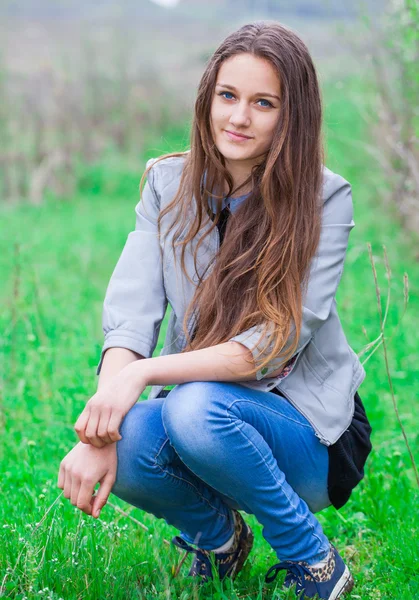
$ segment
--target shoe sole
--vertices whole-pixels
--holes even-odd
[[[354,580],[347,566],[345,566],[345,570],[329,597],[329,600],[335,600],[339,598],[343,595],[350,592],[354,586]]]
[[[253,532],[250,527],[246,523],[247,533],[246,539],[241,549],[240,553],[234,566],[232,570],[228,573],[227,577],[228,577],[234,580],[242,568],[252,548],[254,541],[254,536]]]

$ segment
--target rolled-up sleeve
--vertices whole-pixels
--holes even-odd
[[[148,174],[148,181],[144,187],[141,199],[135,208],[136,216],[135,230],[130,233],[108,284],[104,301],[102,323],[105,338],[97,371],[99,375],[105,350],[112,347],[120,347],[129,349],[146,357],[151,357],[156,346],[161,325],[167,306],[167,300],[163,283],[162,258],[157,228],[157,221],[160,210],[160,199],[154,188],[154,168]],[[147,168],[153,162],[152,158],[147,164]]]
[[[323,189],[324,202],[320,240],[316,253],[312,260],[309,273],[309,278],[306,293],[303,299],[302,316],[302,323],[297,348],[291,358],[301,352],[310,341],[314,332],[327,320],[342,276],[349,235],[355,224],[353,220],[353,209],[351,187],[347,181],[337,174],[333,174]],[[266,346],[262,356],[267,356],[275,344],[271,333],[263,334],[263,326],[255,326],[229,339],[241,343],[251,351],[256,364],[261,362],[261,350]],[[268,377],[283,364],[283,359],[280,357],[272,359],[263,369],[258,369],[256,376],[257,380]],[[293,342],[295,337],[295,324],[291,322],[291,332],[282,352],[286,351]]]

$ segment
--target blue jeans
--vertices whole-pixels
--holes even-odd
[[[122,438],[117,444],[118,463],[116,480],[112,492],[129,503],[160,518],[180,530],[180,534],[187,542],[208,550],[222,546],[233,534],[233,509],[238,509],[254,515],[263,526],[263,536],[275,551],[279,560],[303,560],[312,564],[328,556],[329,544],[314,513],[330,505],[327,491],[328,457],[327,447],[321,444],[309,422],[283,397],[270,392],[256,391],[236,383],[220,382],[191,382],[178,385],[164,398],[157,398],[139,402],[127,413],[120,430]]]

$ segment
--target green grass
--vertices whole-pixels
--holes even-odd
[[[107,505],[98,521],[83,514],[62,497],[54,504],[61,491],[56,487],[59,462],[77,441],[72,425],[96,387],[95,370],[102,342],[101,313],[104,291],[128,232],[133,226],[138,183],[143,167],[123,185],[110,165],[105,163],[86,174],[85,183],[96,176],[97,185],[66,202],[49,201],[39,208],[29,206],[1,207],[2,234],[0,243],[1,305],[1,391],[3,438],[0,458],[2,467],[0,578],[4,598],[98,599],[103,598],[286,598],[278,587],[262,585],[267,568],[277,561],[253,515],[244,515],[256,532],[255,550],[234,584],[212,582],[200,593],[184,575],[190,559],[175,580],[170,573],[182,555],[162,542],[178,532],[168,524],[111,496],[110,500],[149,527],[149,533]],[[336,89],[330,84],[326,90],[326,120],[329,143],[328,165],[351,181],[353,188],[356,226],[352,232],[345,270],[337,298],[340,316],[350,343],[357,352],[380,333],[374,284],[366,244],[371,242],[383,295],[387,286],[381,244],[386,245],[392,270],[390,308],[386,333],[391,336],[402,312],[404,271],[410,276],[410,303],[404,321],[389,345],[391,371],[400,410],[414,454],[419,458],[419,442],[417,422],[417,379],[419,356],[417,340],[418,288],[419,274],[415,243],[401,231],[394,215],[383,210],[382,197],[384,190],[381,174],[362,149],[352,144],[367,137],[353,94],[357,91],[366,103],[366,95],[355,79],[343,79]],[[366,363],[367,377],[359,391],[372,422],[374,450],[369,461],[366,476],[342,510],[327,509],[318,516],[326,532],[347,559],[358,583],[351,598],[409,599],[419,597],[419,537],[418,494],[407,452],[395,417],[381,349]],[[154,156],[168,149],[184,148],[183,133],[174,131],[153,146]],[[164,322],[156,352],[160,349],[166,326]]]

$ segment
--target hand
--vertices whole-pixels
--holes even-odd
[[[108,445],[100,449],[79,442],[65,457],[60,464],[57,486],[64,490],[64,497],[70,499],[71,503],[87,514],[97,519],[102,508],[106,503],[116,478],[117,462],[116,444]],[[100,487],[96,496],[94,496],[94,488],[99,481]]]
[[[111,444],[121,439],[119,428],[124,417],[136,402],[147,385],[144,379],[140,381],[137,373],[139,368],[132,363],[125,367],[90,399],[75,424],[74,428],[81,442],[101,448],[106,444]]]

